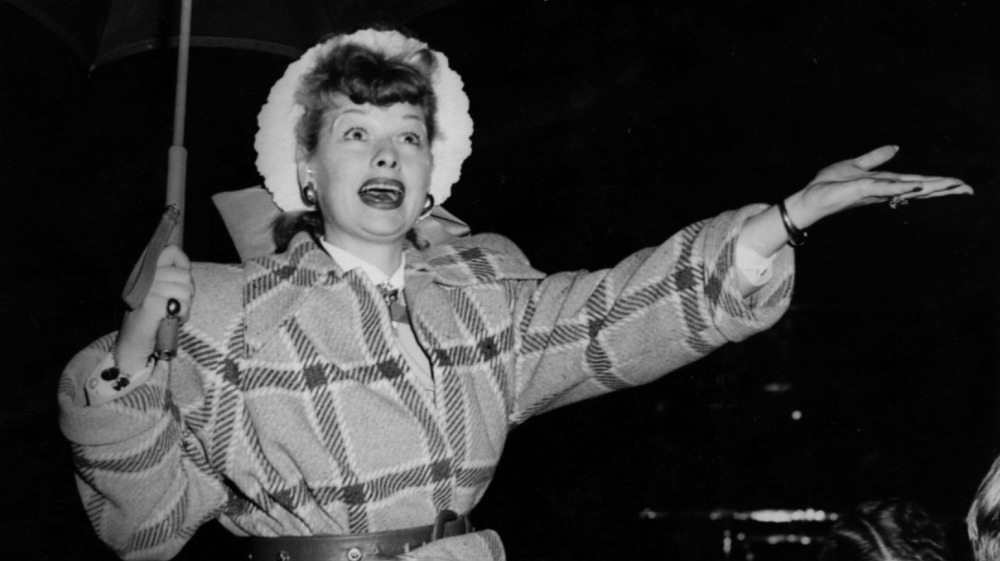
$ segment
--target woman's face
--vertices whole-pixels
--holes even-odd
[[[324,235],[328,242],[348,250],[362,251],[368,243],[401,243],[424,209],[432,167],[432,161],[424,111],[420,106],[398,103],[385,107],[354,103],[342,96],[326,117],[315,153],[304,162],[300,162],[300,173],[307,168],[313,171],[319,203],[324,219]]]

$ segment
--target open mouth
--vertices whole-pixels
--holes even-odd
[[[397,208],[402,204],[405,197],[405,188],[402,182],[394,179],[382,178],[374,178],[365,182],[359,191],[359,196],[364,204],[375,208],[386,209],[393,209]]]

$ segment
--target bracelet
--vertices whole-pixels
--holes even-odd
[[[789,239],[788,242],[791,247],[798,247],[804,244],[807,233],[804,231],[796,227],[789,216],[783,198],[777,204],[785,230]]]

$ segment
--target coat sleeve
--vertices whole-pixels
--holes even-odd
[[[63,372],[58,391],[61,429],[71,445],[78,488],[89,519],[99,537],[123,559],[168,559],[176,555],[202,523],[217,516],[229,498],[221,478],[212,467],[205,435],[210,433],[212,416],[201,380],[203,367],[198,363],[208,351],[202,347],[193,352],[191,331],[186,324],[181,333],[179,354],[169,365],[158,363],[148,381],[119,398],[96,406],[87,406],[83,384],[112,348],[115,338],[113,333],[100,339],[76,355]],[[199,298],[217,301],[227,296],[206,294],[199,282]]]
[[[763,211],[764,205],[753,205],[687,226],[660,246],[637,252],[609,270],[554,274],[535,284],[522,286],[515,313],[518,321],[519,352],[515,368],[515,406],[510,420],[516,424],[533,415],[611,391],[646,383],[697,359],[728,342],[739,341],[774,324],[789,306],[794,277],[793,251],[786,246],[775,258],[771,280],[749,297],[741,296],[735,264],[735,245],[745,219]]]

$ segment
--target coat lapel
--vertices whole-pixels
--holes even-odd
[[[295,235],[286,252],[251,260],[245,264],[243,292],[244,316],[247,325],[243,356],[248,357],[256,353],[268,339],[273,331],[298,311],[315,287],[334,284],[339,281],[343,273],[329,255],[306,232]]]

